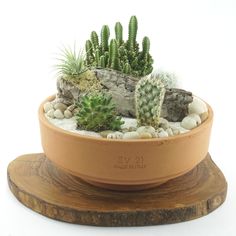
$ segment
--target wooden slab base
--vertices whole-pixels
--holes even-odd
[[[216,209],[225,201],[227,189],[227,183],[220,169],[214,164],[209,155],[193,170],[183,176],[174,179],[160,186],[147,190],[131,192],[119,192],[95,187],[85,182],[79,178],[62,171],[55,166],[42,154],[30,154],[19,157],[8,165],[8,181],[10,189],[19,201],[33,210],[41,214],[54,219],[72,223],[101,226],[139,226],[163,224],[180,222],[194,219],[206,215]]]

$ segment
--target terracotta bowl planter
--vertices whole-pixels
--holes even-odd
[[[43,109],[43,105],[46,101],[50,101],[55,97],[50,97],[42,103],[39,109],[39,116],[42,145],[45,155],[54,163],[59,167],[72,174],[79,177],[92,184],[110,189],[119,190],[137,190],[149,188],[163,183],[171,179],[182,175],[194,168],[199,163],[204,159],[208,151],[211,128],[213,120],[213,113],[211,107],[208,106],[209,112],[209,116],[201,125],[187,133],[171,137],[158,139],[122,140],[110,140],[84,136],[66,131],[51,124],[45,116]]]

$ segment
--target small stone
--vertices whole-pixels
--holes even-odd
[[[114,132],[115,131],[110,130],[107,130],[103,131],[99,132],[99,133],[103,138],[107,138],[108,135]]]
[[[159,139],[160,138],[168,137],[168,133],[167,132],[163,130],[164,131],[158,132]]]
[[[72,113],[74,117],[79,111],[79,108],[75,108]]]
[[[46,102],[43,106],[45,114],[46,113],[47,113],[51,110],[53,109],[53,104],[52,106],[51,102]]]
[[[113,133],[109,133],[107,136],[108,139],[122,139],[123,137],[123,133],[118,131],[117,131]]]
[[[54,111],[54,114],[55,118],[59,119],[63,119],[64,117],[64,116],[61,110],[58,109]]]
[[[190,117],[194,119],[197,123],[197,125],[200,125],[201,123],[201,119],[199,115],[197,114],[193,114],[195,113],[188,115],[188,117]]]
[[[73,116],[71,111],[67,110],[65,110],[64,113],[64,117],[68,119],[72,117]]]
[[[164,130],[164,129],[160,127],[160,128],[157,129],[157,131],[158,133],[166,130]]]
[[[67,111],[68,109],[71,113],[75,108],[76,110],[76,106],[77,105],[74,104],[70,105],[68,108],[67,106]]]
[[[62,112],[64,112],[67,108],[67,106],[65,104],[61,103],[57,103],[54,105],[54,109],[57,110],[58,109]]]
[[[180,134],[180,130],[176,128],[172,127],[171,127],[173,134],[173,135],[177,135]]]
[[[167,129],[166,130],[167,134],[168,132],[168,136],[173,136],[174,135],[172,130],[173,129],[169,128]]]
[[[46,113],[48,117],[53,118],[54,118],[54,109],[49,110],[47,113]]]
[[[152,137],[153,138],[159,138],[158,132],[156,131]]]
[[[190,114],[194,113],[199,115],[203,113],[208,111],[207,105],[204,103],[206,102],[204,102],[198,98],[194,97],[193,100],[193,102],[189,104],[189,114]]]
[[[197,127],[197,123],[195,119],[191,117],[188,116],[184,118],[181,123],[181,127],[183,127],[185,129],[190,130],[196,127]]]
[[[154,136],[155,132],[155,128],[151,126],[142,126],[138,128],[137,131],[140,135],[143,133],[148,133],[152,136]]]
[[[138,130],[136,129],[138,128],[132,126],[128,128],[128,130],[129,132],[134,131]]]
[[[166,121],[166,119],[161,117],[159,121],[159,127],[163,128],[165,130],[169,128],[169,123],[167,119]]]
[[[128,132],[123,135],[123,139],[138,139],[139,137],[139,133],[136,131],[131,131],[133,132]]]
[[[208,112],[203,112],[205,113],[200,114],[200,117],[202,122],[206,120],[208,117]]]
[[[144,139],[149,139],[153,137],[154,137],[154,133],[153,135],[147,132],[143,132],[139,134],[139,138]]]

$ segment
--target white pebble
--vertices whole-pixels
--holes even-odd
[[[53,118],[54,118],[54,109],[49,110],[47,113],[46,113],[48,117]]]
[[[168,137],[168,133],[165,131],[163,130],[159,132],[158,133],[159,138],[161,138]]]
[[[72,117],[72,112],[68,110],[65,110],[64,113],[65,118],[69,119],[70,118]]]
[[[113,133],[109,133],[107,136],[108,139],[122,139],[123,137],[123,133],[118,131],[117,131]]]
[[[135,131],[131,131],[133,132],[127,132],[123,135],[123,139],[138,139],[139,137],[139,133]]]
[[[173,136],[174,135],[172,130],[173,129],[169,128],[167,129],[166,130],[167,134],[168,132],[168,136]]]
[[[53,109],[53,104],[52,106],[51,102],[46,102],[43,106],[45,114],[46,113],[47,113],[51,110]]]
[[[54,111],[54,114],[55,118],[59,119],[63,119],[64,117],[64,116],[61,110],[58,109]]]
[[[182,120],[181,125],[182,127],[188,130],[190,130],[196,127],[197,127],[197,123],[196,120],[191,117],[188,116],[186,117]]]
[[[199,115],[203,113],[208,111],[207,105],[201,100],[198,98],[194,97],[193,100],[193,102],[189,104],[189,114],[190,114],[194,113]]]
[[[193,114],[195,113],[188,115],[188,117],[190,117],[194,119],[197,123],[197,125],[200,125],[201,123],[201,119],[199,115],[197,114]]]
[[[166,119],[161,117],[159,120],[159,127],[161,127],[165,129],[169,128],[169,123],[167,119],[166,121]]]
[[[148,133],[152,135],[150,136],[154,136],[155,132],[155,128],[151,126],[142,126],[138,128],[137,131],[140,135],[143,133]]]
[[[67,109],[67,106],[65,104],[61,103],[57,103],[54,105],[54,109],[57,110],[58,109],[63,112]]]
[[[144,139],[149,139],[153,137],[155,137],[155,132],[153,135],[147,132],[146,133],[144,132],[139,134],[139,138]]]

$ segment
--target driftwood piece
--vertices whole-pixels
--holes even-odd
[[[88,184],[79,178],[71,175],[54,166],[43,154],[30,154],[19,157],[8,165],[8,180],[9,186],[12,192],[21,203],[35,211],[50,218],[71,223],[101,226],[139,226],[163,224],[180,222],[190,220],[204,216],[216,209],[225,201],[227,189],[227,183],[220,169],[214,164],[209,155],[197,166],[191,171],[184,175],[152,189],[133,192],[124,192],[105,190]]]
[[[188,106],[193,100],[193,98],[192,93],[181,89],[174,88],[172,89],[167,89],[165,94],[164,103],[163,101],[161,116],[169,121],[177,122],[178,121],[182,121],[183,118],[188,115]]]

